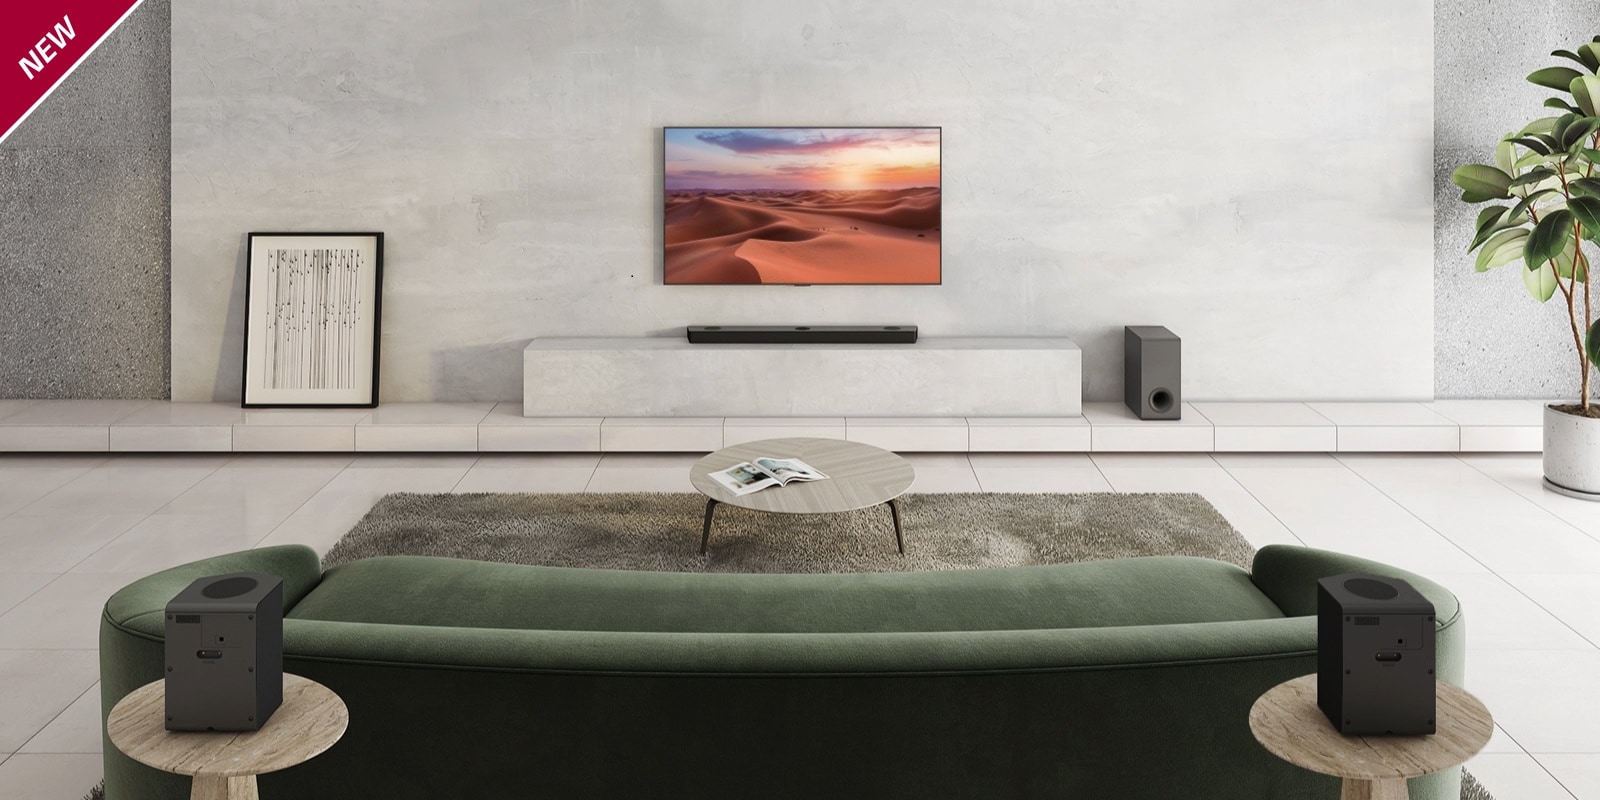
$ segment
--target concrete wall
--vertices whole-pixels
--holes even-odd
[[[1435,53],[1436,152],[1435,388],[1439,397],[1494,397],[1577,398],[1578,358],[1560,295],[1543,307],[1527,293],[1517,273],[1521,260],[1484,275],[1474,272],[1474,254],[1467,253],[1479,207],[1457,202],[1461,192],[1448,180],[1452,170],[1464,163],[1492,163],[1494,144],[1505,134],[1551,112],[1540,104],[1555,92],[1527,83],[1523,77],[1539,68],[1565,63],[1547,54],[1556,49],[1573,49],[1600,33],[1594,0],[1520,0],[1514,3],[1493,3],[1480,0],[1436,0]]]
[[[170,0],[146,0],[0,147],[0,398],[163,398],[168,395],[170,326],[168,292],[170,129],[169,76]]]
[[[1184,337],[1189,398],[1426,398],[1433,392],[1433,64],[1429,2],[1362,0],[1330,5],[1257,0],[966,3],[959,0],[684,0],[640,3],[402,0],[300,4],[214,0],[179,4],[173,13],[172,388],[176,400],[237,399],[243,304],[242,234],[253,229],[383,230],[387,233],[382,394],[386,401],[518,398],[521,346],[533,335],[676,335],[685,323],[913,321],[929,336],[1072,335],[1084,348],[1087,397],[1119,397],[1122,324],[1166,324]],[[660,285],[661,125],[943,125],[943,287],[664,287]]]

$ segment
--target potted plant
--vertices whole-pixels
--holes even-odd
[[[1600,243],[1600,177],[1595,174],[1600,155],[1600,36],[1573,51],[1559,50],[1552,53],[1573,63],[1538,70],[1528,76],[1527,81],[1562,93],[1544,102],[1555,114],[1533,121],[1516,133],[1505,136],[1495,148],[1494,165],[1472,164],[1455,169],[1451,180],[1463,190],[1462,201],[1474,204],[1497,200],[1510,202],[1483,208],[1468,252],[1477,251],[1476,270],[1482,272],[1516,261],[1527,291],[1542,303],[1559,294],[1565,307],[1578,367],[1578,395],[1576,404],[1555,404],[1545,407],[1543,464],[1546,486],[1554,491],[1600,501],[1600,407],[1590,405],[1590,366],[1600,366],[1600,324],[1593,319],[1589,262],[1583,242]]]

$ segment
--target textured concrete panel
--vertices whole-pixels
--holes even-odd
[[[1087,397],[1120,397],[1122,325],[1163,323],[1184,337],[1188,398],[1420,398],[1432,395],[1432,5],[1416,0],[1310,4],[1249,0],[978,4],[948,0],[858,2],[691,0],[635,3],[397,0],[380,4],[213,2],[179,4],[173,18],[173,392],[181,400],[237,399],[242,318],[240,235],[254,229],[375,229],[387,232],[382,396],[394,400],[517,399],[517,348],[534,336],[676,335],[684,324],[917,322],[927,336],[1070,336],[1083,345]],[[661,287],[661,125],[943,125],[943,287]]]
[[[1442,398],[1552,397],[1577,396],[1579,359],[1559,295],[1543,307],[1528,294],[1515,270],[1521,268],[1520,260],[1484,275],[1474,272],[1474,254],[1467,253],[1479,208],[1458,202],[1460,192],[1448,178],[1461,163],[1492,163],[1494,145],[1501,136],[1551,112],[1540,104],[1555,92],[1525,82],[1527,73],[1564,62],[1548,54],[1556,48],[1571,49],[1595,36],[1596,8],[1594,0],[1520,0],[1515,3],[1493,3],[1480,0],[1437,0],[1435,35],[1436,144],[1434,174],[1436,187],[1435,336],[1435,393]]]
[[[681,338],[601,338],[536,338],[524,351],[524,413],[530,417],[574,417],[586,412],[608,417],[1005,416],[1076,416],[1080,413],[1081,351],[1070,339],[960,338],[921,338],[916,344],[692,344]]]
[[[169,1],[147,0],[0,148],[0,397],[53,398],[163,398],[169,395],[170,336],[168,246],[169,232]]]

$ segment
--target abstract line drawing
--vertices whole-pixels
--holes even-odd
[[[252,233],[247,236],[248,262],[247,269],[242,406],[248,408],[285,407],[369,408],[377,406],[383,248],[383,233]]]
[[[365,254],[360,249],[338,248],[299,249],[277,248],[266,251],[267,286],[270,292],[263,307],[266,340],[265,387],[287,389],[350,389],[356,384],[350,349],[364,312],[357,288]]]

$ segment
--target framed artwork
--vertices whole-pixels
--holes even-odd
[[[251,233],[248,241],[242,406],[246,408],[293,407],[377,407],[378,383],[383,234],[323,232]]]

